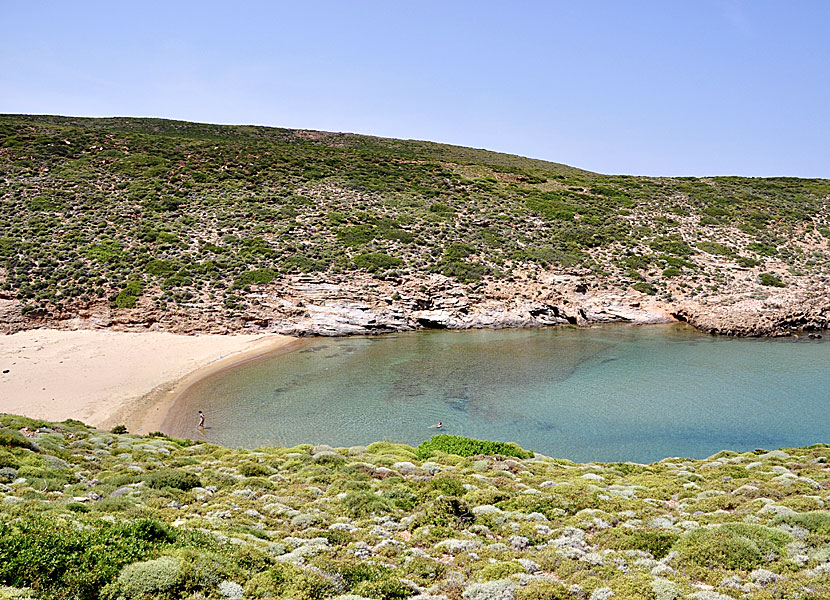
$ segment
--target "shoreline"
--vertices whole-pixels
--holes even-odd
[[[151,427],[177,437],[183,437],[174,431],[174,420],[184,420],[184,412],[179,400],[197,384],[242,365],[265,358],[292,352],[303,345],[310,338],[290,338],[286,336],[275,336],[282,338],[271,344],[264,344],[260,347],[239,353],[226,358],[204,366],[190,373],[175,383],[175,389],[168,390],[158,389],[147,395],[148,401],[153,402],[153,407],[158,411],[163,408],[162,415],[145,416],[143,420],[135,422],[143,427],[135,429],[135,433],[148,433]],[[130,425],[129,419],[127,425],[129,430]],[[137,409],[133,414],[137,413],[141,409]]]
[[[0,412],[22,415],[49,421],[76,419],[104,430],[123,423],[134,433],[146,433],[157,429],[176,397],[171,392],[213,370],[221,370],[273,351],[294,342],[297,338],[273,334],[207,335],[190,336],[158,332],[119,332],[108,330],[75,330],[34,329],[0,337]]]
[[[123,423],[131,433],[145,434],[159,430],[183,438],[184,409],[177,406],[181,398],[196,384],[240,365],[266,357],[293,351],[310,339],[330,336],[295,337],[271,333],[245,334],[209,334],[187,335],[165,332],[127,332],[108,329],[32,329],[0,336],[0,413],[16,414],[57,422],[71,417],[104,430]],[[608,323],[591,323],[586,326],[670,324],[658,321],[636,323],[619,321]],[[81,367],[67,375],[66,362]],[[677,325],[692,325],[681,321],[673,321]],[[519,325],[518,329],[535,328]],[[54,393],[53,387],[64,393]],[[195,426],[192,434],[199,435]],[[489,327],[494,330],[506,327]]]

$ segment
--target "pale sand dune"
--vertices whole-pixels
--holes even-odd
[[[195,371],[201,373],[234,364],[285,346],[296,338],[276,335],[211,335],[185,336],[158,332],[130,333],[99,330],[91,331],[32,330],[0,337],[0,411],[55,421],[73,418],[98,427],[110,427],[115,424],[126,423],[132,432],[157,430],[179,389],[192,379]]]

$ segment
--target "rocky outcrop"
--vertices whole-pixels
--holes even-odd
[[[275,283],[250,290],[244,295],[244,308],[227,308],[217,303],[202,302],[163,311],[148,302],[133,309],[115,310],[104,304],[81,307],[55,315],[24,314],[14,300],[0,300],[0,322],[7,333],[41,326],[64,329],[103,328],[132,331],[159,330],[186,334],[207,333],[271,332],[297,336],[334,336],[387,333],[423,329],[462,329],[552,326],[621,322],[640,324],[685,321],[704,331],[720,334],[748,336],[777,336],[826,328],[830,325],[830,294],[827,287],[805,291],[798,288],[771,290],[743,290],[698,300],[684,295],[668,303],[639,292],[602,281],[589,272],[573,271],[517,276],[511,281],[486,281],[470,286],[439,275],[380,280],[361,274],[333,276],[288,276]]]

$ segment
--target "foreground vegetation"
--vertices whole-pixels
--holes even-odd
[[[609,283],[664,299],[715,295],[748,273],[760,296],[799,277],[814,278],[828,273],[830,180],[783,178],[662,178],[600,175],[553,163],[441,144],[261,127],[219,126],[150,119],[97,119],[0,115],[0,223],[0,294],[19,302],[24,316],[48,318],[100,303],[119,310],[135,307],[159,310],[212,308],[215,318],[234,319],[258,303],[256,291],[290,274],[313,273],[325,276],[357,272],[387,279],[440,274],[474,288],[483,280],[511,280],[518,273],[534,274],[546,269],[578,269]]]
[[[388,600],[675,599],[827,599],[830,592],[830,446],[738,453],[725,451],[705,460],[671,458],[652,464],[578,464],[537,455],[516,446],[440,435],[416,448],[388,442],[344,449],[306,445],[289,448],[232,449],[152,434],[148,437],[95,430],[75,421],[48,423],[0,414],[0,598],[288,598],[312,600],[334,597]]]

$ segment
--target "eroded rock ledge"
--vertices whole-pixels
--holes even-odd
[[[670,301],[660,301],[629,288],[611,285],[587,272],[572,271],[519,276],[510,281],[487,281],[470,286],[439,275],[381,281],[368,275],[316,276],[289,276],[277,282],[241,293],[246,307],[232,310],[217,302],[196,303],[162,311],[147,300],[132,309],[113,309],[105,304],[75,307],[53,315],[22,314],[20,302],[0,299],[0,322],[5,333],[40,327],[67,329],[107,328],[130,331],[151,330],[190,334],[211,333],[271,332],[297,336],[334,336],[387,333],[423,329],[455,329],[529,327],[573,324],[581,327],[597,323],[623,322],[639,324],[684,321],[708,333],[747,336],[779,336],[827,328],[830,323],[830,289],[825,282],[805,287],[737,289],[699,299],[682,293]]]

